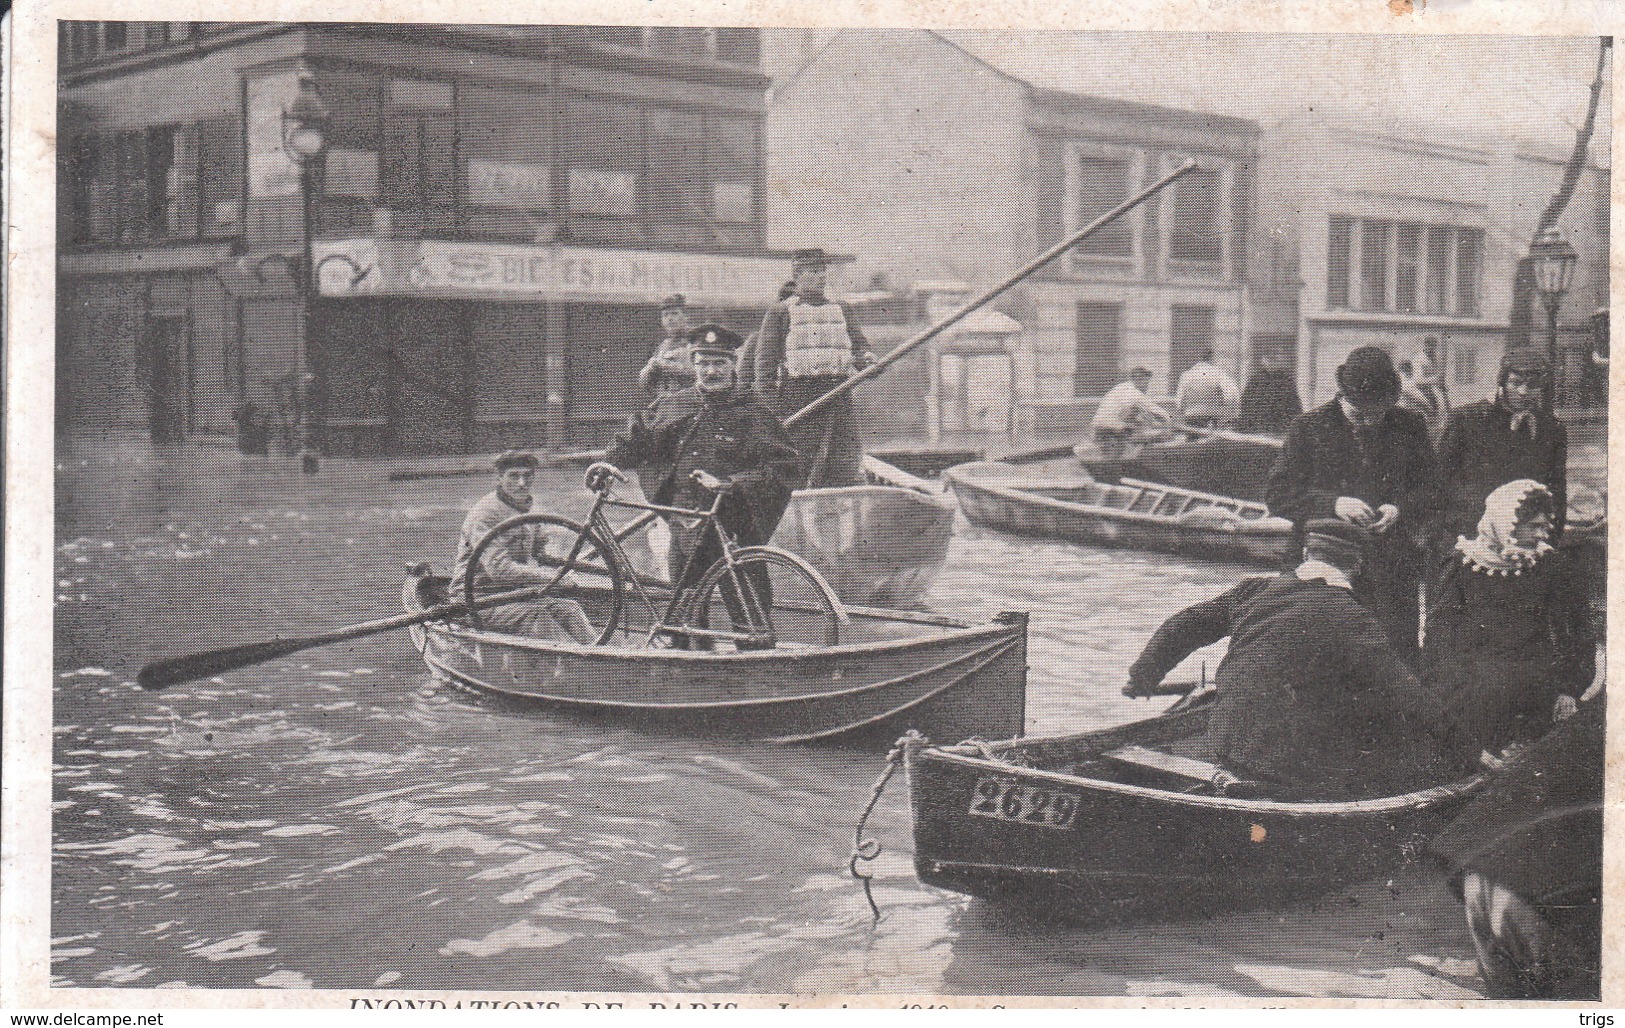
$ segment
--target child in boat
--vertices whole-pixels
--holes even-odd
[[[496,488],[474,504],[463,522],[451,585],[451,599],[463,600],[467,575],[474,574],[475,596],[553,583],[557,571],[535,562],[545,550],[546,540],[538,525],[518,525],[490,543],[482,554],[479,568],[468,567],[475,547],[498,524],[531,509],[531,483],[540,462],[532,454],[508,450],[495,459]],[[562,596],[540,596],[480,610],[482,622],[493,630],[549,640],[594,644],[598,635],[578,602]]]
[[[1444,703],[1444,722],[1450,747],[1457,757],[1467,762],[1533,741],[1551,728],[1554,719],[1572,714],[1595,673],[1595,642],[1583,589],[1577,588],[1566,556],[1549,543],[1555,514],[1551,490],[1530,478],[1503,484],[1490,493],[1474,537],[1459,536],[1451,559],[1431,585],[1423,655],[1424,671]]]

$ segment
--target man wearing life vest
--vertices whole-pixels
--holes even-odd
[[[789,417],[871,362],[867,341],[846,304],[828,299],[824,294],[828,260],[823,250],[814,248],[796,251],[791,262],[796,292],[767,311],[758,335],[751,380],[755,390],[783,419]],[[849,392],[789,429],[807,471],[806,488],[862,484],[862,452],[852,400]]]

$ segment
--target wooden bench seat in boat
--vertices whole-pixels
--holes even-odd
[[[1106,752],[1101,755],[1104,759],[1186,783],[1208,785],[1221,795],[1253,795],[1265,787],[1260,783],[1242,779],[1220,766],[1211,762],[1164,752],[1131,743]]]

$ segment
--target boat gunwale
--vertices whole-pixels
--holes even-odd
[[[1291,801],[1194,795],[1031,767],[953,752],[942,746],[927,746],[909,755],[912,787],[912,764],[922,760],[945,762],[1012,777],[1029,777],[1097,792],[1115,793],[1130,797],[1199,808],[1274,814],[1304,817],[1355,814],[1374,814],[1423,809],[1449,800],[1468,797],[1479,790],[1489,778],[1483,774],[1413,792],[1371,799],[1335,801]],[[1062,740],[1029,739],[1012,741],[1053,742]]]
[[[909,498],[917,504],[951,512],[956,508],[953,500],[946,490],[939,492],[928,492],[902,485],[875,483],[866,483],[857,485],[820,487],[795,490],[794,497],[815,501],[819,498],[881,493],[888,494],[900,494]]]
[[[982,481],[955,473],[961,468],[973,465],[961,465],[944,471],[944,475],[955,489],[961,486],[990,493],[1004,500],[1051,507],[1070,514],[1081,514],[1161,528],[1170,528],[1186,533],[1208,534],[1225,538],[1248,537],[1263,539],[1287,539],[1293,534],[1290,521],[1269,515],[1257,519],[1238,518],[1233,526],[1201,525],[1181,522],[1177,517],[1122,510],[1102,505],[1087,504],[1053,498],[1030,490]],[[1158,485],[1172,493],[1184,494],[1193,492],[1178,487]],[[998,462],[976,462],[995,466]],[[1267,520],[1277,523],[1260,525]]]
[[[673,712],[767,708],[773,705],[841,699],[907,683],[913,680],[952,669],[957,665],[980,661],[969,673],[977,673],[1018,645],[1019,640],[1011,638],[959,654],[927,667],[919,668],[897,676],[842,689],[783,696],[769,696],[714,701],[660,702],[630,701],[567,697],[543,693],[522,692],[487,683],[449,665],[444,661],[425,652],[424,660],[447,674],[461,679],[487,692],[519,700],[588,707],[603,710],[631,710],[654,712]],[[900,711],[941,693],[950,686],[962,682],[966,676],[961,675],[896,709]]]

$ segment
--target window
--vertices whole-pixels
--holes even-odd
[[[719,62],[755,67],[760,63],[761,30],[754,28],[717,28],[707,30],[712,57]]]
[[[1480,311],[1484,234],[1482,229],[1331,216],[1328,227],[1327,298],[1328,308],[1477,317]]]
[[[101,24],[103,29],[102,46],[103,51],[113,51],[122,49],[128,44],[128,26],[121,22],[105,22]]]
[[[545,211],[554,206],[551,178],[554,154],[550,113],[542,92],[515,89],[472,86],[463,88],[458,112],[465,181],[464,196],[472,207]]]
[[[1345,308],[1350,306],[1349,283],[1351,244],[1353,225],[1352,219],[1334,216],[1330,219],[1328,253],[1328,306],[1332,308]]]
[[[707,217],[711,201],[709,177],[706,172],[707,151],[703,119],[698,113],[655,107],[646,113],[647,141],[649,155],[643,213],[652,221],[704,221]]]
[[[397,223],[432,231],[450,228],[456,196],[456,133],[452,115],[452,87],[447,83],[394,78],[386,86],[380,128],[379,191],[382,201],[406,213]]]
[[[711,216],[719,222],[746,223],[756,221],[756,185],[759,173],[761,123],[759,119],[708,114],[708,137],[712,147],[710,156],[711,190]]]
[[[1170,382],[1177,383],[1181,375],[1214,348],[1215,322],[1215,311],[1212,307],[1175,305],[1171,311],[1170,363]]]
[[[1136,164],[1130,156],[1112,156],[1083,153],[1075,156],[1071,166],[1073,187],[1070,191],[1073,203],[1068,231],[1077,231],[1127,200],[1130,195],[1130,180]],[[1136,252],[1135,230],[1137,219],[1127,215],[1108,224],[1072,248],[1073,255],[1132,258]]]
[[[236,119],[227,116],[193,125],[165,126],[80,137],[72,146],[70,197],[73,237],[76,242],[135,243],[229,233],[240,230],[241,145]]]
[[[1172,221],[1169,240],[1169,256],[1176,260],[1220,262],[1224,256],[1222,172],[1212,169],[1198,169],[1184,176],[1172,186]]]
[[[1459,387],[1470,387],[1477,384],[1477,351],[1473,346],[1465,345],[1453,348],[1451,355],[1454,372],[1454,384]]]
[[[573,213],[633,218],[638,214],[644,166],[644,125],[640,109],[626,102],[578,97],[566,103],[560,147],[561,161],[568,167],[566,206]]]
[[[1119,304],[1079,302],[1076,308],[1076,354],[1074,378],[1074,395],[1078,397],[1101,397],[1116,384],[1121,374],[1121,345],[1120,328],[1122,308]]]

